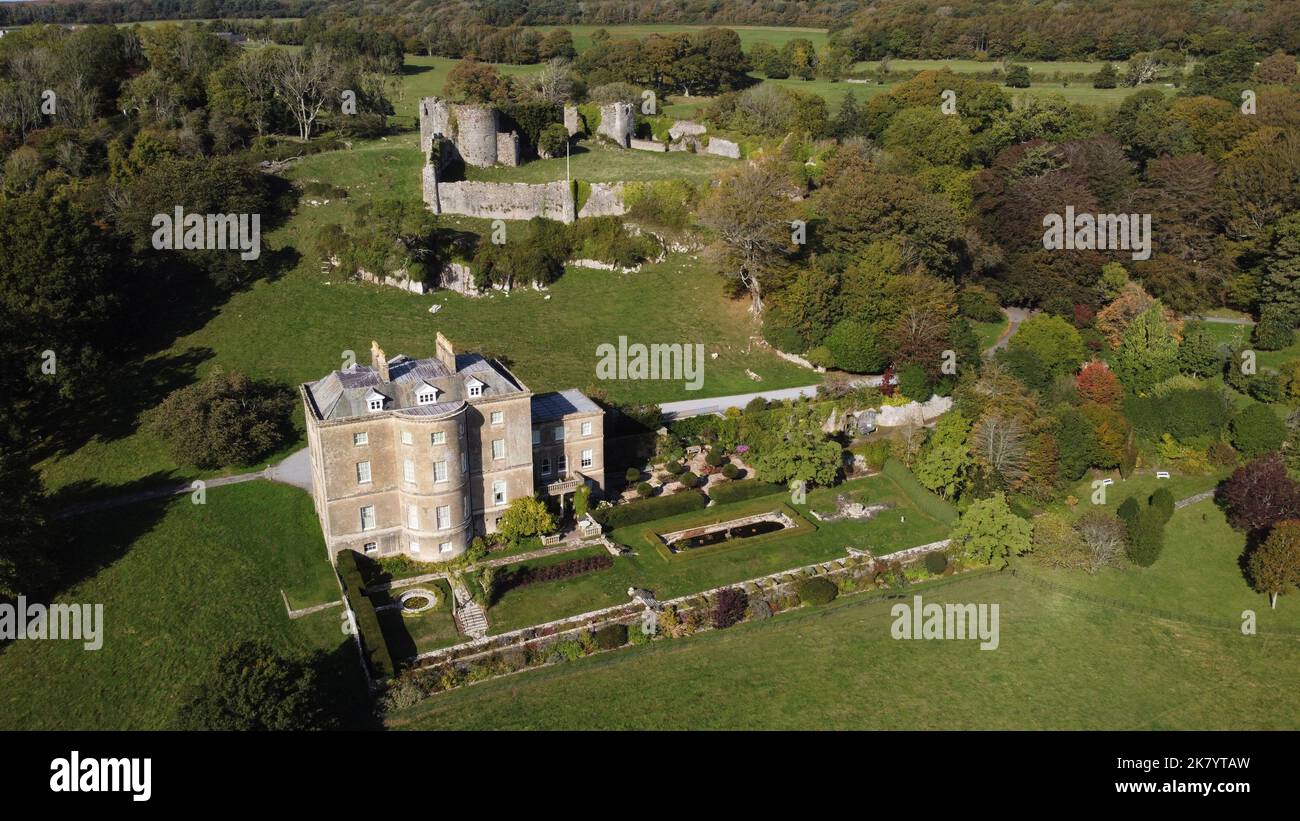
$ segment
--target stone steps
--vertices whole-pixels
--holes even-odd
[[[463,633],[473,638],[480,638],[486,635],[488,630],[488,622],[482,609],[475,603],[471,601],[462,605],[456,612],[456,619]]]

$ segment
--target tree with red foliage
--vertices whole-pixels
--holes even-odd
[[[1239,468],[1216,489],[1216,500],[1225,511],[1229,522],[1234,528],[1248,532],[1265,530],[1281,520],[1300,518],[1300,486],[1288,476],[1281,454],[1274,453],[1256,459]]]
[[[895,376],[894,368],[891,363],[886,369],[882,376],[882,381],[880,387],[882,395],[886,397],[892,397],[896,391],[896,385],[894,384]]]
[[[1081,399],[1103,405],[1115,405],[1122,397],[1123,389],[1118,379],[1104,362],[1093,360],[1084,366],[1076,378],[1076,383]]]

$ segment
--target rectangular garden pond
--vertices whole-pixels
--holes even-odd
[[[717,545],[730,541],[781,531],[796,526],[790,517],[780,509],[703,526],[658,535],[672,553]]]

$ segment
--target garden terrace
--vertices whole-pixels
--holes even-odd
[[[608,535],[614,541],[633,549],[633,555],[618,557],[611,568],[575,578],[515,589],[503,594],[488,613],[494,634],[625,603],[629,587],[649,589],[660,599],[686,595],[791,568],[844,557],[846,544],[881,555],[946,538],[949,525],[922,511],[892,478],[878,475],[808,492],[808,504],[834,510],[836,493],[893,506],[867,521],[846,520],[814,526],[808,522],[806,506],[788,504],[787,491],[731,504],[721,504],[615,529]],[[658,535],[773,511],[780,508],[796,523],[796,527],[705,549],[672,554]],[[535,562],[562,561],[584,555],[578,552]],[[598,555],[604,548],[588,549],[588,555]]]

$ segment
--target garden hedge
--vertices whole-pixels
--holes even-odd
[[[896,459],[890,458],[885,462],[881,472],[896,483],[912,503],[924,513],[937,519],[942,523],[952,525],[958,518],[958,512],[954,506],[927,490],[903,464]]]
[[[704,508],[710,499],[697,490],[689,490],[670,495],[641,500],[615,506],[599,512],[599,519],[607,528],[614,529]]]
[[[709,488],[709,497],[720,504],[732,503],[747,500],[753,498],[787,492],[787,488],[783,485],[770,483],[755,479],[740,480],[716,485]]]
[[[834,582],[822,577],[815,577],[803,580],[797,584],[796,591],[802,603],[812,605],[823,605],[832,601],[838,596],[838,589]]]
[[[395,666],[385,639],[373,604],[364,593],[364,584],[357,561],[358,555],[354,550],[342,550],[336,558],[336,570],[343,585],[345,596],[355,616],[359,637],[368,660],[378,678],[389,679],[395,677]]]
[[[567,579],[613,566],[613,559],[605,552],[596,555],[572,559],[556,563],[539,566],[520,565],[499,574],[496,579],[494,594],[497,599],[509,590],[537,583]]]

